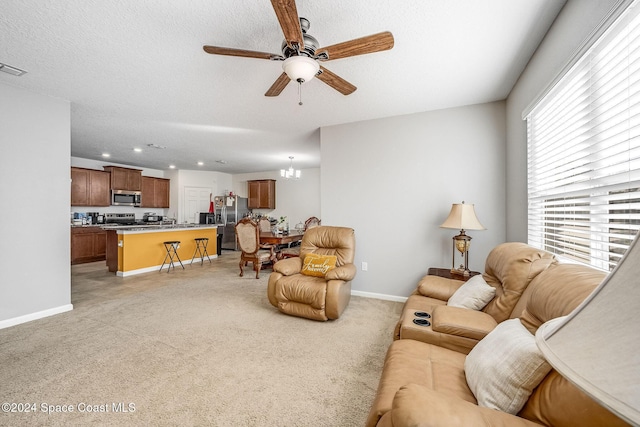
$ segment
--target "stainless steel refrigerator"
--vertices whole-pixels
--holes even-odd
[[[235,196],[219,196],[215,198],[218,203],[214,203],[217,214],[219,209],[221,219],[224,224],[224,228],[222,240],[222,249],[235,250],[239,250],[236,240],[235,230],[235,226],[237,222],[251,213],[248,207],[248,199],[246,198]]]

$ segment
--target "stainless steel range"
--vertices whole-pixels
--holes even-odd
[[[122,225],[133,225],[137,224],[134,213],[105,213],[105,224]]]

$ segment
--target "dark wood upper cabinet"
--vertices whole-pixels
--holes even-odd
[[[103,166],[103,169],[111,174],[111,189],[115,190],[142,191],[142,179],[141,170],[112,166]]]
[[[108,206],[111,204],[110,183],[110,173],[96,170],[90,170],[90,196],[89,200],[90,202],[89,206]]]
[[[71,170],[71,206],[110,206],[110,174],[107,172],[96,170],[72,167]]]
[[[165,178],[143,177],[140,170],[124,168],[113,166],[104,166],[105,171],[81,168],[71,166],[71,206],[111,206],[111,189],[119,190],[142,191],[141,207],[162,208],[169,208],[170,198],[170,180]]]
[[[169,203],[170,181],[169,179],[142,176],[141,181],[142,194],[141,203],[141,207],[156,208],[169,208]]]
[[[276,181],[269,179],[267,180],[254,180],[248,181],[248,209],[275,209],[275,187]]]
[[[156,178],[155,187],[155,202],[158,208],[170,208],[170,180],[168,179]]]
[[[90,170],[71,167],[71,206],[89,206]]]

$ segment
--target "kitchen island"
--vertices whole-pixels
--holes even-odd
[[[194,238],[209,238],[207,250],[210,258],[217,258],[217,233],[218,225],[212,224],[205,225],[183,224],[181,225],[161,225],[103,226],[107,233],[106,252],[106,262],[109,271],[123,277],[159,270],[167,253],[163,241],[180,241],[177,252],[183,264],[190,264],[196,247]],[[201,262],[199,256],[192,261]]]

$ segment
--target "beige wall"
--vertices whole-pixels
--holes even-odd
[[[69,232],[70,204],[70,105],[68,101],[44,96],[0,83],[0,136],[2,151],[0,158],[0,197],[2,201],[0,212],[0,270],[2,275],[0,281],[0,328],[62,312],[72,309],[70,286],[70,236]]]
[[[371,296],[406,297],[430,267],[451,267],[451,239],[458,231],[438,228],[447,216],[452,204],[464,201],[475,204],[477,216],[487,231],[469,231],[473,239],[469,260],[471,269],[483,271],[485,259],[490,249],[505,240],[505,107],[503,102],[491,103],[408,115],[322,128],[321,133],[322,172],[321,179],[322,224],[346,226],[356,229],[356,261],[359,273],[353,283],[353,289]],[[368,262],[368,271],[361,271],[362,262]]]

